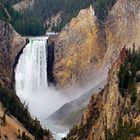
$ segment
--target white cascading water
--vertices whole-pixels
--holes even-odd
[[[24,50],[23,53],[24,54],[19,61],[18,65],[16,69],[16,90],[19,95],[24,96],[26,95],[27,96],[30,94],[34,95],[35,93],[33,92],[40,92],[40,88],[46,88],[47,84],[47,73],[46,68],[47,70],[46,55],[46,41],[42,40],[36,40],[30,39],[30,43],[28,44],[27,45]]]
[[[41,122],[60,107],[61,106],[69,100],[67,99],[60,94],[54,89],[50,87],[48,87],[47,80],[47,53],[46,49],[47,45],[47,41],[48,37],[40,37],[36,38],[31,38],[30,37],[29,42],[26,46],[23,51],[23,54],[21,55],[16,68],[15,70],[16,90],[17,95],[19,96],[22,101],[27,103],[29,107],[29,110],[33,116],[33,117],[37,117]]]

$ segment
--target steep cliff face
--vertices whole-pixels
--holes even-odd
[[[104,56],[106,50],[105,41],[105,37],[99,24],[97,20],[93,9],[90,7],[89,9],[85,9],[80,11],[79,15],[70,22],[62,31],[58,36],[55,42],[55,57],[54,74],[55,78],[56,76],[56,81],[59,87],[67,88],[73,86],[77,86],[75,85],[81,86],[93,78],[93,69],[95,73],[95,70],[100,66],[101,60]]]
[[[82,86],[86,84],[90,81],[94,82],[95,76],[96,74],[96,78],[101,75],[104,70],[104,68],[111,64],[115,61],[119,54],[121,49],[125,46],[130,47],[134,44],[139,48],[140,40],[140,34],[139,30],[140,26],[140,0],[117,0],[108,13],[108,15],[103,24],[98,24],[101,22],[95,16],[93,8],[86,9],[81,11],[78,16],[71,21],[62,31],[58,36],[55,42],[55,60],[54,73],[58,86],[65,88],[69,87],[73,87],[77,85]]]
[[[113,7],[111,11],[110,10],[105,24],[106,34],[106,43],[108,47],[108,49],[106,55],[106,61],[104,62],[110,62],[116,58],[123,46],[131,47],[134,42],[139,49],[140,39],[140,19],[139,21],[140,15],[140,1],[138,0],[117,0],[116,4]]]
[[[68,135],[68,139],[85,140],[98,140],[105,139],[106,130],[109,129],[113,130],[116,129],[119,116],[125,121],[131,122],[132,120],[135,124],[139,124],[140,120],[139,117],[140,117],[138,109],[140,105],[131,106],[129,97],[123,98],[120,93],[118,86],[118,73],[121,62],[122,64],[121,58],[118,60],[113,64],[113,63],[119,55],[121,49],[125,46],[129,48],[136,45],[136,49],[139,49],[140,39],[139,40],[140,35],[139,28],[140,22],[139,18],[140,14],[140,1],[136,0],[117,0],[117,1],[110,11],[108,16],[105,22],[105,27],[106,41],[107,51],[105,52],[105,56],[103,61],[103,65],[112,64],[114,65],[109,72],[108,77],[108,83],[104,89],[97,95],[93,95],[91,99],[87,109],[82,118],[81,122],[72,129]],[[139,88],[139,83],[137,86],[137,91]],[[137,94],[139,94],[139,90],[138,92]],[[138,102],[139,98],[137,101]]]
[[[108,83],[104,89],[97,95],[93,95],[91,98],[90,102],[87,109],[84,114],[80,123],[72,129],[68,136],[68,139],[72,138],[74,139],[81,140],[79,139],[86,140],[100,140],[103,138],[104,140],[104,126],[103,126],[105,122],[106,121],[108,125],[106,125],[110,128],[117,119],[118,118],[116,118],[119,112],[118,103],[119,94],[118,87],[118,81],[117,77],[118,65],[119,64],[115,63],[113,68],[110,70],[109,74]],[[83,132],[80,132],[81,131]]]
[[[120,117],[124,122],[128,120],[128,123],[132,123],[132,121],[135,125],[140,123],[139,104],[139,96],[136,97],[138,97],[136,103],[132,105],[130,102],[130,98],[129,96],[123,97],[120,92],[118,83],[119,83],[118,77],[118,73],[120,68],[120,65],[123,63],[125,54],[126,54],[124,48],[119,57],[119,59],[112,65],[114,66],[110,69],[108,79],[108,83],[105,87],[100,93],[96,95],[94,94],[91,98],[90,102],[82,118],[80,123],[73,128],[70,132],[67,138],[68,140],[72,139],[79,140],[108,140],[109,138],[107,134],[108,130],[114,131],[118,129],[119,121]],[[139,83],[136,88],[139,89]],[[139,95],[139,91],[138,89],[137,95]],[[131,128],[127,128],[128,132]]]
[[[14,31],[14,29],[10,26],[12,25],[7,24],[2,21],[0,21],[0,80],[2,83],[7,85],[10,86],[11,82],[11,81],[13,78],[14,69],[14,65],[16,60],[16,58],[18,54],[26,44],[27,43],[25,38],[22,37]]]

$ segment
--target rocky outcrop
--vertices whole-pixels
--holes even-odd
[[[82,86],[87,82],[94,79],[92,78],[95,76],[92,76],[94,72],[98,69],[106,51],[105,38],[105,37],[99,24],[92,7],[80,11],[79,15],[70,22],[62,31],[58,36],[55,42],[55,56],[54,73],[55,79],[57,83],[58,86],[64,88],[68,88],[72,86]]]
[[[106,53],[106,57],[107,62],[112,62],[112,60],[114,61],[118,55],[120,51],[124,46],[131,47],[134,42],[138,49],[139,48],[140,40],[140,26],[139,28],[140,22],[140,1],[138,0],[117,0],[116,4],[113,6],[112,10],[110,10],[105,24],[106,36],[106,43],[108,48]]]
[[[105,34],[106,38],[105,42],[107,48],[104,56],[103,65],[106,66],[109,64],[114,66],[112,68],[109,72],[108,81],[108,83],[104,89],[97,95],[93,95],[91,99],[87,109],[83,116],[81,121],[80,124],[76,125],[70,132],[68,136],[68,139],[85,140],[98,140],[105,139],[105,128],[107,125],[107,129],[111,129],[112,130],[116,129],[117,123],[120,115],[124,120],[131,120],[135,122],[137,125],[140,121],[139,116],[138,106],[136,106],[136,111],[130,104],[130,99],[128,98],[124,99],[120,94],[118,87],[118,72],[121,62],[121,56],[119,57],[120,59],[113,64],[113,63],[118,57],[123,47],[125,46],[129,48],[134,47],[139,50],[140,40],[140,34],[139,30],[140,20],[139,21],[140,15],[140,1],[136,0],[117,0],[115,4],[109,12],[108,16],[105,22]],[[137,91],[139,88],[139,83],[137,86]],[[124,111],[128,111],[127,113]],[[138,93],[136,94],[139,94],[139,90]]]
[[[63,12],[61,11],[59,12],[55,15],[52,16],[44,22],[45,29],[46,27],[48,31],[53,31],[53,28],[55,28],[60,24],[62,20],[62,16]]]
[[[94,82],[96,78],[99,79],[101,74],[107,66],[114,64],[113,63],[117,58],[119,54],[121,49],[125,46],[130,47],[134,44],[139,48],[140,40],[140,34],[139,30],[140,20],[139,21],[140,15],[140,0],[118,0],[109,8],[108,15],[104,22],[102,23],[95,17],[94,10],[90,7],[89,9],[81,10],[78,16],[71,21],[66,27],[62,29],[61,33],[58,36],[55,42],[55,56],[54,75],[58,86],[64,88],[79,86],[84,86],[90,81]]]
[[[12,6],[16,11],[23,11],[28,9],[32,9],[34,5],[35,1],[33,0],[22,0],[22,1]]]
[[[15,61],[17,61],[17,58],[18,54],[26,44],[27,42],[27,40],[19,35],[19,34],[15,32],[11,25],[4,23],[6,22],[0,21],[0,82],[6,85],[11,86],[11,83],[13,79],[14,69]],[[14,84],[13,82],[12,84]]]
[[[70,140],[70,139],[81,140],[105,140],[106,134],[107,136],[107,131],[110,130],[113,132],[118,129],[118,121],[121,116],[122,121],[134,122],[135,125],[140,123],[139,104],[139,96],[136,97],[138,97],[136,102],[134,106],[130,103],[130,99],[129,96],[125,97],[123,97],[120,93],[119,87],[118,82],[119,84],[118,78],[118,74],[120,67],[124,60],[126,53],[125,49],[124,48],[120,55],[118,60],[114,63],[112,68],[110,69],[108,78],[108,82],[106,86],[100,93],[96,95],[94,94],[91,98],[90,102],[82,118],[80,123],[73,128],[68,135],[67,139]],[[139,83],[137,86],[138,96],[139,94]]]

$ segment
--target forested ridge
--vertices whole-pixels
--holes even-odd
[[[93,6],[96,12],[97,17],[102,21],[106,18],[109,8],[114,4],[116,0],[77,0],[79,1],[73,0],[69,0],[71,1],[65,0],[35,0],[35,3],[33,8],[31,9],[26,9],[26,10],[21,12],[17,12],[12,9],[12,5],[21,1],[23,0],[0,0],[0,2],[6,7],[9,12],[12,18],[12,23],[15,28],[17,31],[18,32],[23,35],[39,35],[44,34],[47,29],[47,27],[44,27],[44,23],[46,19],[47,21],[51,16],[55,15],[59,12],[61,11],[62,13],[62,17],[61,15],[62,20],[57,26],[52,28],[53,31],[59,31],[74,17],[78,14],[80,10],[88,7],[91,5]],[[1,14],[0,16],[1,18]]]
[[[128,50],[127,55],[126,59],[125,57],[125,63],[120,66],[120,70],[118,75],[119,79],[119,86],[120,92],[123,97],[125,97],[129,95],[131,100],[131,101],[132,106],[136,101],[137,97],[137,92],[136,83],[139,82],[140,82],[139,74],[140,68],[140,51],[135,51],[135,44],[133,44],[133,50]]]
[[[37,119],[32,119],[32,118],[28,110],[28,106],[24,103],[23,104],[21,103],[19,98],[17,96],[13,90],[8,89],[4,87],[0,84],[0,101],[6,109],[5,113],[11,115],[12,115],[17,118],[24,127],[34,136],[35,136],[36,139],[43,139],[43,136],[48,136],[49,138],[50,134],[49,130],[45,129],[43,129],[40,123]]]

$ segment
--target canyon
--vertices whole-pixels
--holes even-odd
[[[23,37],[22,37],[14,30],[12,26],[2,21],[0,21],[0,52],[0,62],[1,60],[0,67],[0,75],[1,73],[0,80],[3,85],[11,87],[10,86],[14,87],[14,82],[12,85],[14,73],[14,68],[16,64],[17,58],[20,53],[27,43],[27,39]]]
[[[48,75],[48,83],[54,86],[62,95],[73,97],[61,106],[48,117],[47,114],[45,122],[49,120],[53,120],[54,124],[68,126],[68,128],[72,128],[67,137],[67,139],[82,140],[98,140],[105,139],[104,121],[107,121],[107,129],[115,130],[116,123],[120,116],[125,120],[134,120],[138,125],[139,121],[139,113],[135,119],[131,109],[128,111],[132,116],[121,114],[121,108],[129,107],[132,108],[129,104],[129,98],[126,98],[127,102],[124,102],[124,98],[119,94],[118,81],[118,74],[120,66],[123,62],[125,54],[124,48],[134,48],[139,51],[140,37],[140,4],[139,0],[116,0],[108,9],[108,15],[102,22],[98,17],[95,9],[91,6],[88,8],[81,10],[78,15],[71,20],[55,37],[53,36],[49,37],[48,42],[48,65],[47,69]],[[28,39],[25,38],[16,33],[11,25],[0,21],[0,73],[0,82],[5,86],[14,88],[15,81],[15,74],[14,70],[18,63],[20,57],[23,53],[23,50],[28,42]],[[78,123],[74,128],[73,125],[77,123]],[[58,21],[60,17],[58,12]],[[139,89],[139,83],[136,88]],[[136,114],[137,110],[133,112]]]

